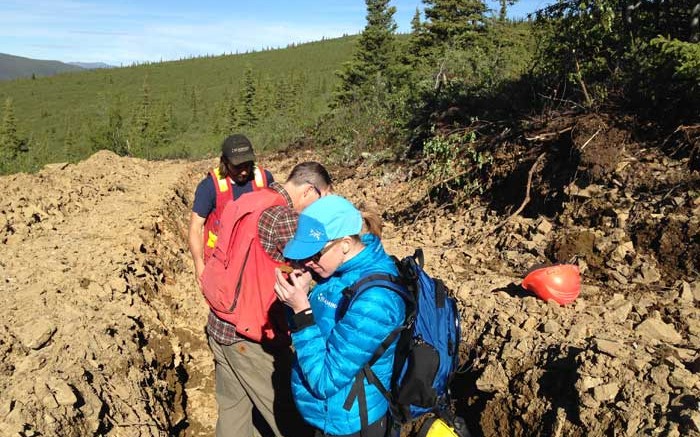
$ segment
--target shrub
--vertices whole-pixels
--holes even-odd
[[[697,43],[690,42],[690,11],[694,8],[691,0],[668,2],[661,8],[660,3],[644,0],[631,5],[614,0],[562,0],[538,12],[535,27],[539,42],[532,71],[547,96],[581,103],[588,108],[609,101],[611,96],[617,96],[635,110],[666,122],[683,122],[683,118],[697,118],[698,75],[700,52]]]
[[[474,130],[468,129],[460,129],[447,133],[438,133],[424,143],[423,149],[425,157],[429,163],[429,173],[428,178],[433,188],[432,194],[438,194],[446,191],[456,195],[458,201],[465,197],[470,197],[475,194],[483,194],[483,187],[481,175],[486,166],[493,162],[491,155],[485,152],[478,151],[475,146],[476,134]]]
[[[658,36],[636,51],[639,68],[635,69],[635,73],[632,78],[630,87],[633,99],[638,107],[648,107],[648,115],[657,117],[663,113],[663,121],[674,123],[689,119],[697,119],[700,115],[700,107],[698,103],[700,99],[700,44]]]

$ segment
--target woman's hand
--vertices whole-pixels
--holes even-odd
[[[274,290],[279,300],[291,308],[296,313],[309,308],[308,293],[311,281],[311,275],[308,271],[296,269],[288,274],[288,280],[279,268],[275,268],[276,282],[274,286]]]

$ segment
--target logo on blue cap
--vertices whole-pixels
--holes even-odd
[[[361,232],[363,221],[360,211],[355,208],[351,202],[341,196],[329,195],[321,198],[303,210],[299,217],[298,226],[293,239],[287,243],[283,253],[286,258],[300,260],[307,259],[319,252],[329,241],[347,236],[356,235]]]

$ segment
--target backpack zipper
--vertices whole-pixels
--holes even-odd
[[[243,276],[247,263],[252,244],[252,240],[247,249],[246,254],[241,267],[239,277],[236,286],[233,303],[229,310],[231,312],[233,312],[237,305],[237,302],[240,296],[243,279]]]

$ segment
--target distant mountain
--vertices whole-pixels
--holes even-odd
[[[84,69],[88,69],[89,70],[93,69],[112,68],[116,68],[115,66],[111,65],[101,62],[69,62],[68,64],[80,67]]]
[[[83,71],[84,69],[76,65],[72,65],[58,61],[48,60],[39,60],[0,53],[0,80],[5,80],[23,77],[31,77],[33,74],[37,76],[48,76],[66,72],[77,71]]]

